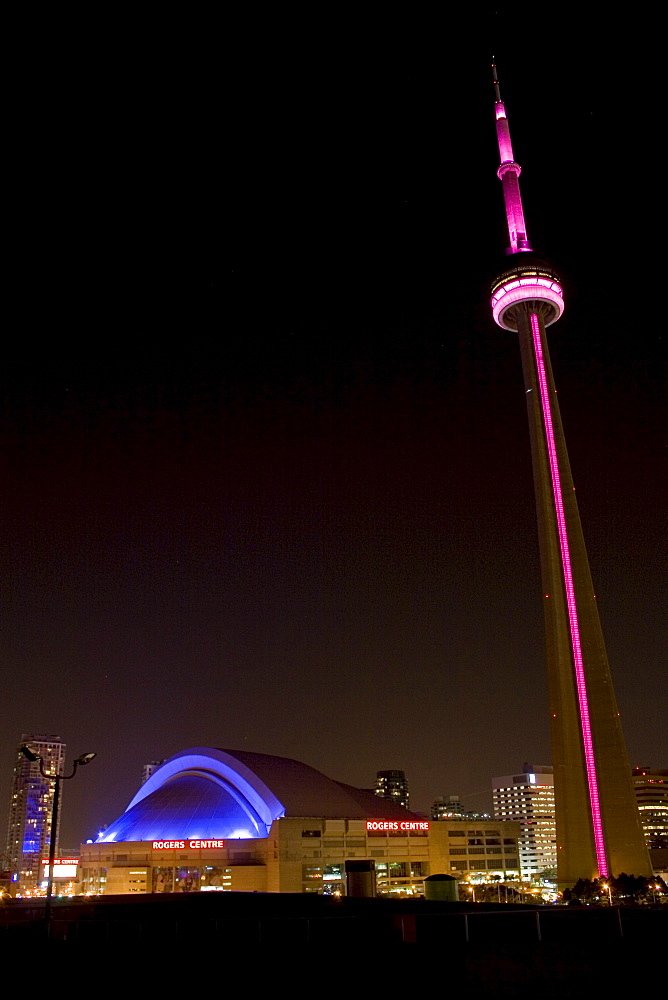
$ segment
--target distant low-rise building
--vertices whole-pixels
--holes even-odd
[[[430,811],[430,815],[433,820],[438,821],[451,820],[470,823],[470,822],[479,821],[485,822],[491,819],[491,814],[463,810],[459,796],[452,795],[450,796],[444,796],[434,801]]]
[[[144,784],[159,767],[164,763],[164,760],[154,761],[144,764],[141,771],[141,784]]]
[[[433,802],[430,812],[431,818],[436,821],[448,819],[456,819],[462,815],[462,807],[459,795],[454,795],[446,796],[444,795]]]

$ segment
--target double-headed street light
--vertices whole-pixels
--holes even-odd
[[[42,757],[34,752],[28,745],[22,745],[20,751],[26,759],[32,762],[39,762],[41,775],[45,778],[55,782],[50,834],[49,869],[47,884],[45,912],[45,919],[47,923],[47,929],[50,921],[54,874],[54,866],[56,846],[60,790],[60,785],[63,780],[68,780],[74,777],[78,767],[90,763],[95,757],[97,753],[91,752],[81,755],[73,761],[73,771],[68,775],[62,775],[49,773],[44,770],[44,762]]]

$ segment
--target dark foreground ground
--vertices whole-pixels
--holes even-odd
[[[388,996],[405,987],[439,992],[463,987],[481,996],[578,996],[624,985],[636,990],[659,985],[668,938],[668,908],[617,908],[545,907],[330,898],[317,896],[228,893],[127,896],[55,901],[48,936],[41,904],[13,900],[0,909],[0,946],[4,968],[32,956],[66,975],[68,967],[79,976],[94,971],[109,980],[131,978],[136,987],[196,983],[201,973],[244,988],[271,988],[279,983],[299,995],[316,990],[361,994],[382,986]]]

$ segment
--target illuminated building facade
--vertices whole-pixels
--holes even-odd
[[[642,826],[654,872],[668,872],[668,770],[659,770],[641,766],[632,770],[632,779]]]
[[[497,876],[504,880],[515,880],[520,877],[519,860],[520,824],[513,821],[497,821],[488,817],[483,820],[443,820],[433,824],[432,828],[434,832],[443,830],[443,836],[447,838],[447,870],[450,875],[483,880]]]
[[[519,188],[520,167],[514,158],[506,112],[494,67],[496,128],[501,162],[497,173],[502,182],[509,236],[509,264],[493,284],[491,302],[494,321],[504,330],[519,334],[530,430],[538,522],[545,621],[556,809],[558,886],[570,886],[578,879],[627,873],[651,875],[651,868],[643,837],[590,574],[547,345],[546,329],[559,319],[565,307],[560,279],[553,269],[530,250]]]
[[[221,891],[314,892],[327,894],[346,893],[346,862],[373,862],[377,893],[393,895],[422,895],[424,879],[431,874],[518,876],[518,824],[490,822],[486,826],[457,823],[432,823],[368,791],[336,782],[298,761],[252,753],[202,747],[186,750],[169,759],[143,784],[123,814],[102,833],[96,843],[81,844],[80,886],[83,893],[119,894],[157,892]]]
[[[556,870],[557,865],[554,778],[552,767],[525,764],[522,773],[492,779],[493,808],[495,818],[499,820],[517,820],[520,824],[519,861],[522,878],[534,880],[543,872]]]
[[[32,893],[39,885],[41,860],[48,855],[49,851],[55,783],[41,774],[39,760],[29,761],[18,747],[16,754],[10,804],[6,852],[17,894]],[[23,734],[20,746],[28,745],[43,761],[44,770],[52,774],[62,774],[65,761],[66,746],[58,735],[32,734]]]
[[[399,805],[406,809],[409,809],[409,794],[408,783],[404,771],[400,770],[385,770],[377,772],[375,790],[375,794],[379,797]]]

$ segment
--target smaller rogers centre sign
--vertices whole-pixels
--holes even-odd
[[[152,841],[152,850],[183,850],[187,848],[192,850],[205,849],[220,849],[224,848],[225,844],[224,840],[176,840],[172,841]]]
[[[366,830],[375,832],[382,831],[395,832],[428,831],[430,827],[429,821],[395,821],[373,820],[367,820],[366,825]]]

